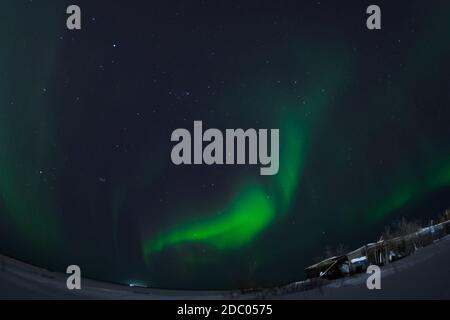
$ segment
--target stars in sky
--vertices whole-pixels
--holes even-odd
[[[310,223],[314,219],[333,224],[346,217],[346,227],[363,224],[369,228],[367,215],[348,212],[362,203],[378,204],[389,195],[389,186],[398,182],[404,172],[426,176],[427,172],[419,172],[428,155],[419,146],[415,150],[419,157],[403,157],[406,152],[384,146],[395,145],[389,137],[394,132],[406,133],[410,127],[421,128],[421,144],[431,158],[445,161],[438,146],[447,132],[445,128],[427,127],[417,113],[439,113],[441,119],[446,117],[445,100],[436,89],[446,78],[434,80],[431,70],[439,75],[438,59],[447,49],[437,37],[421,39],[419,34],[408,35],[427,21],[405,24],[405,12],[389,26],[393,31],[374,38],[362,36],[349,18],[339,22],[329,3],[323,1],[297,2],[292,10],[281,7],[261,8],[255,12],[247,3],[226,5],[205,15],[206,7],[160,8],[161,15],[154,14],[155,4],[142,2],[138,7],[122,6],[126,17],[142,17],[116,25],[117,5],[105,12],[103,6],[92,3],[84,29],[78,33],[63,33],[57,28],[51,33],[52,46],[42,46],[45,36],[27,45],[36,50],[46,68],[31,78],[27,77],[30,69],[20,70],[24,63],[31,63],[29,57],[3,62],[20,75],[20,81],[4,83],[6,103],[2,104],[0,147],[14,146],[9,154],[0,156],[1,167],[16,169],[15,164],[24,164],[13,177],[24,184],[51,185],[51,176],[57,176],[60,198],[52,199],[62,211],[63,221],[86,215],[92,223],[91,231],[108,224],[115,226],[87,244],[81,238],[79,250],[91,250],[92,242],[98,242],[107,252],[111,234],[117,231],[120,246],[131,250],[118,255],[124,260],[141,261],[142,257],[136,248],[142,246],[129,239],[150,237],[180,222],[218,215],[223,219],[238,206],[237,219],[217,229],[241,230],[238,217],[254,207],[256,219],[265,208],[271,218],[272,203],[277,207],[274,213],[277,222],[267,224],[253,240],[238,250],[245,251],[247,247],[273,265],[272,254],[279,244],[276,239],[293,239],[282,250],[300,266],[308,262],[301,253],[311,249],[316,240],[333,240],[335,236],[326,232],[328,225]],[[248,199],[232,202],[247,183],[259,183],[245,172],[176,170],[167,165],[169,134],[174,128],[198,117],[210,123],[262,127],[293,122],[292,130],[280,132],[283,137],[292,137],[291,145],[300,147],[289,153],[279,172],[287,172],[288,178],[260,183],[263,190],[251,190]],[[181,251],[190,253],[195,269],[184,278],[161,273],[154,277],[165,284],[194,279],[198,285],[208,273],[197,271],[196,257],[186,244]],[[234,249],[220,251],[207,247],[209,252],[216,253],[217,279],[230,278],[229,270],[220,268],[220,262],[227,262]],[[32,133],[11,143],[5,137],[20,137],[25,124],[32,124]],[[423,110],[412,110],[408,101],[424,96]],[[6,196],[14,195],[15,190],[3,179],[0,186]],[[277,208],[289,189],[289,208]],[[299,233],[303,230],[311,235],[312,241],[300,242]],[[295,271],[274,272],[274,277],[296,276]],[[44,102],[29,107],[23,102],[37,97]],[[27,168],[34,179],[20,179]],[[6,52],[22,41],[11,39],[12,46],[5,45]],[[44,199],[37,188],[26,191]],[[185,261],[174,253],[171,258],[183,265]],[[392,103],[397,96],[403,96],[405,103]],[[278,220],[281,209],[286,209],[286,217]],[[26,163],[42,154],[39,163]],[[429,79],[423,80],[423,70],[429,71]],[[161,266],[170,265],[161,255]],[[53,170],[53,162],[61,163],[61,167]],[[317,17],[308,17],[304,12],[314,12]],[[101,214],[96,221],[90,211]],[[252,262],[243,255],[243,264]],[[112,212],[125,214],[111,218]],[[38,129],[34,126],[41,122],[46,124]],[[244,227],[254,224],[252,217]]]

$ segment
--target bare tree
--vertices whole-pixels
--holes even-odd
[[[324,254],[325,256],[325,258],[329,258],[334,256],[335,255],[334,253],[334,249],[333,251],[332,247],[328,246],[326,246]]]
[[[387,225],[389,226],[386,226],[384,231],[382,235],[382,240],[389,240],[394,238],[393,234],[392,233],[392,229],[391,225]]]
[[[416,221],[409,222],[404,218],[402,218],[402,219],[398,221],[394,221],[392,224],[385,227],[385,230],[382,236],[383,240],[389,240],[397,237],[410,235],[415,233],[416,232],[421,228],[420,224]]]
[[[324,253],[325,259],[330,258],[336,256],[340,256],[346,254],[348,251],[348,247],[345,245],[341,243],[336,247],[335,248],[328,246],[325,247],[325,249]]]
[[[415,221],[411,222],[406,221],[406,220],[407,219],[403,218],[398,226],[399,235],[404,236],[412,234],[416,232],[420,229],[420,225],[419,223]]]
[[[337,257],[338,256],[339,256],[347,254],[349,250],[347,246],[344,244],[340,243],[337,247],[335,252]]]
[[[439,219],[439,222],[442,223],[450,220],[450,209],[446,209],[444,213],[443,212]]]

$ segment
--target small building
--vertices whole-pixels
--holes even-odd
[[[364,272],[367,267],[366,262],[368,263],[367,254],[367,248],[368,247],[364,246],[346,254],[349,264],[350,273],[355,273]],[[361,258],[366,258],[364,259]]]
[[[387,249],[385,245],[385,241],[381,240],[383,241],[379,241],[376,243],[371,243],[367,245],[366,246],[367,254],[366,256],[369,262],[369,264],[374,265],[382,266],[388,263],[388,254]]]
[[[343,276],[349,274],[349,261],[346,255],[340,255],[342,256],[337,256],[329,258],[311,266],[305,269],[307,279],[321,278],[328,279],[335,279]]]
[[[445,236],[450,233],[450,221],[445,221],[438,224],[431,223],[430,227],[423,228],[416,232],[391,239],[384,239],[377,242],[368,244],[344,255],[328,258],[305,269],[307,279],[323,278],[326,279],[335,279],[349,274],[365,272],[369,265],[375,265],[382,266],[407,256],[413,253],[420,247],[425,246]],[[450,215],[450,211],[447,211],[447,215]]]

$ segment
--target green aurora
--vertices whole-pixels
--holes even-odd
[[[53,194],[49,172],[43,172],[49,169],[59,167],[55,160],[58,151],[54,148],[58,141],[55,130],[53,113],[43,91],[45,90],[57,49],[57,25],[59,21],[56,17],[57,8],[48,3],[40,6],[31,11],[26,5],[14,2],[3,8],[0,23],[0,37],[4,43],[8,43],[8,47],[1,50],[0,57],[0,72],[2,76],[0,90],[0,197],[3,207],[2,214],[6,214],[13,222],[13,226],[27,246],[32,246],[36,252],[48,257],[55,253],[63,242],[62,231],[55,212]],[[39,26],[39,30],[29,30],[28,22]],[[46,33],[49,37],[40,37],[40,32]],[[40,20],[43,15],[49,17],[44,21]],[[21,60],[20,66],[14,61]],[[28,94],[18,94],[19,90]],[[39,46],[42,50],[33,50]]]
[[[303,278],[303,269],[325,246],[344,243],[351,247],[376,239],[385,225],[400,217],[428,219],[445,207],[450,187],[449,70],[450,43],[441,36],[450,33],[449,4],[442,4],[419,10],[412,6],[413,23],[405,18],[389,32],[371,35],[335,19],[322,25],[313,18],[286,16],[286,23],[267,24],[237,16],[228,26],[229,36],[218,32],[217,42],[205,43],[211,34],[185,35],[180,31],[209,29],[211,21],[205,20],[206,27],[160,25],[156,10],[143,31],[138,18],[128,25],[114,25],[120,15],[113,10],[110,18],[101,15],[103,7],[92,2],[87,9],[86,33],[72,34],[65,31],[65,2],[44,1],[10,1],[3,6],[0,22],[0,37],[4,46],[0,52],[0,252],[62,272],[68,263],[79,263],[88,277],[128,284],[131,278],[160,287],[223,288],[243,286],[239,281],[248,276],[244,285],[271,285]],[[209,126],[221,128],[280,128],[280,172],[274,177],[261,177],[251,168],[223,171],[201,168],[186,170],[175,168],[169,162],[171,130],[200,118]],[[127,8],[128,18],[148,11]],[[328,21],[335,14],[325,12],[317,20]],[[437,194],[437,204],[422,204]],[[244,28],[238,39],[234,25]],[[217,189],[202,187],[215,182]],[[414,211],[425,206],[429,212]]]
[[[216,210],[222,214],[211,215],[173,228],[156,238],[151,237],[143,244],[143,255],[146,260],[152,253],[160,251],[169,246],[181,245],[198,242],[222,250],[226,250],[249,245],[254,238],[269,228],[276,218],[284,215],[290,210],[301,180],[301,174],[307,153],[308,139],[315,126],[319,126],[320,121],[330,104],[330,98],[337,93],[344,82],[343,78],[349,71],[348,65],[342,57],[340,66],[332,65],[320,66],[328,71],[328,77],[324,79],[314,79],[312,83],[307,86],[314,86],[308,90],[309,94],[301,101],[295,100],[281,103],[286,108],[280,108],[279,122],[280,134],[280,172],[275,177],[267,179],[259,184],[249,183],[240,186],[235,197],[225,209]],[[314,116],[298,108],[304,105],[304,101],[308,101],[310,110],[314,110]],[[262,99],[266,103],[266,112],[273,118],[273,109],[267,101],[273,101],[273,99]],[[272,191],[270,196],[266,191],[265,185],[270,185]],[[313,63],[318,64],[324,60],[315,58]],[[303,60],[312,58],[306,56],[302,56]],[[296,67],[301,70],[302,65]]]

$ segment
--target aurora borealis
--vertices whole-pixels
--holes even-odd
[[[450,30],[450,5],[444,2],[402,1],[396,4],[379,2],[383,12],[383,30],[371,32],[365,28],[365,4],[353,0],[344,5],[328,1],[248,1],[239,3],[199,1],[130,4],[125,1],[77,1],[83,12],[83,30],[71,32],[65,28],[65,2],[8,0],[2,6],[0,25],[2,48],[0,55],[0,252],[54,270],[64,270],[67,265],[77,263],[87,277],[127,284],[133,282],[155,287],[209,289],[273,285],[303,279],[303,270],[327,246],[347,245],[349,249],[377,239],[386,224],[403,217],[428,221],[449,206],[450,186],[450,44],[445,37]],[[191,126],[197,119],[214,128],[280,128],[280,167],[277,176],[261,176],[255,166],[174,166],[170,160],[172,130]]]
[[[150,240],[144,247],[144,255],[152,254],[151,252],[160,250],[169,245],[174,245],[185,242],[203,242],[222,249],[231,248],[249,243],[259,233],[264,231],[276,217],[276,215],[281,215],[289,210],[300,179],[303,163],[303,158],[305,154],[307,132],[314,124],[314,119],[309,119],[310,115],[302,114],[296,110],[299,102],[293,101],[280,102],[286,105],[275,117],[280,119],[279,127],[284,134],[281,144],[284,148],[281,157],[283,161],[280,166],[284,169],[273,179],[262,179],[259,185],[246,186],[237,193],[236,199],[232,199],[228,207],[218,216],[208,217],[206,222],[201,220],[196,224],[183,225],[178,229],[170,231],[156,240]],[[310,96],[305,97],[317,113],[326,107],[328,101],[327,96],[331,93],[325,93],[322,88],[325,83],[316,83],[317,87]],[[334,91],[338,86],[338,80],[339,71],[334,71],[340,67],[329,66],[331,72],[327,81],[337,81],[329,85]],[[270,182],[270,190],[264,191],[264,181]],[[274,111],[270,109],[270,116],[274,116]]]

